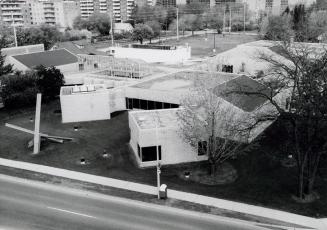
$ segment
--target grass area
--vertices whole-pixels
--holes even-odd
[[[256,36],[250,35],[235,35],[231,34],[231,35],[225,34],[227,35],[216,34],[214,39],[214,34],[206,34],[208,35],[202,34],[204,35],[196,35],[192,37],[188,37],[182,38],[178,41],[174,40],[168,40],[161,43],[163,45],[185,45],[186,43],[191,46],[192,50],[191,51],[193,58],[200,58],[210,56],[216,54],[213,52],[214,44],[215,39],[215,45],[216,53],[220,53],[233,48],[240,44],[251,42],[260,39]]]
[[[61,114],[53,113],[60,108],[58,101],[42,106],[42,116],[41,131],[50,134],[76,138],[73,142],[62,144],[51,143],[45,146],[39,155],[31,155],[31,149],[27,149],[27,142],[32,139],[32,135],[17,131],[4,126],[5,122],[32,129],[34,124],[30,120],[33,115],[33,110],[26,110],[22,113],[12,113],[10,117],[6,111],[0,112],[0,157],[47,165],[125,180],[133,181],[147,184],[156,185],[156,172],[154,168],[140,169],[135,165],[133,155],[128,146],[129,136],[128,117],[126,112],[114,114],[112,120],[89,122],[85,122],[78,124],[61,124]],[[280,163],[274,156],[273,144],[266,142],[262,142],[260,147],[255,145],[236,159],[229,162],[238,170],[238,177],[235,182],[227,185],[201,185],[197,183],[180,179],[179,175],[181,171],[209,167],[206,163],[196,163],[162,167],[162,182],[167,184],[169,188],[215,197],[278,209],[311,216],[327,217],[327,176],[319,174],[316,189],[322,198],[310,204],[299,204],[292,200],[291,196],[296,190],[296,178],[295,169],[282,167]],[[113,156],[109,159],[101,158],[104,149]],[[84,157],[89,164],[79,165],[80,157]],[[80,127],[79,131],[74,131],[73,127],[77,125]]]

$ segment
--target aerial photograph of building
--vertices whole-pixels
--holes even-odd
[[[327,230],[327,0],[46,0],[0,0],[0,230],[51,230],[228,230]]]

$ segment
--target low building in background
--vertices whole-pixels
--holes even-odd
[[[51,67],[53,66],[59,69],[62,73],[74,71],[77,72],[79,67],[78,62],[78,57],[64,49],[58,49],[58,50],[38,52],[28,53],[27,54],[8,56],[7,59],[8,63],[13,64],[15,69],[20,71],[24,71],[31,70],[41,65],[45,67]]]
[[[2,54],[6,56],[6,57],[18,55],[22,55],[32,53],[40,52],[44,52],[44,44],[38,44],[34,45],[30,45],[14,47],[4,48],[1,49]]]
[[[260,60],[259,57],[262,54],[274,56],[280,58],[280,60],[284,60],[285,58],[279,55],[272,50],[273,45],[271,42],[261,41],[257,41],[239,45],[234,48],[218,54],[215,56],[210,58],[206,61],[193,68],[199,70],[217,72],[223,72],[240,74],[244,74],[248,75],[255,76],[261,71],[265,71],[269,68],[269,64],[265,61]]]
[[[131,32],[129,33],[133,32],[133,26],[129,23],[115,23],[114,26],[114,33],[118,33]]]
[[[140,59],[145,61],[149,63],[183,63],[191,58],[191,46],[172,46],[150,45],[143,45],[133,44],[126,46],[117,46],[109,48],[109,54],[110,54],[117,58],[123,58]]]

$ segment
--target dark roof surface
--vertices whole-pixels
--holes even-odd
[[[40,65],[47,67],[64,65],[78,62],[78,58],[76,56],[64,49],[59,49],[57,50],[49,51],[32,53],[23,55],[19,55],[13,56],[14,58],[26,66],[32,69]]]
[[[258,93],[266,95],[270,95],[270,90],[266,87],[258,82],[246,76],[241,76],[231,80],[215,87],[213,91],[216,95],[231,103],[241,109],[247,112],[251,112],[253,111],[265,103],[268,100],[263,96],[256,94],[252,94],[250,93]],[[251,94],[251,95],[242,93],[239,92],[247,92]]]

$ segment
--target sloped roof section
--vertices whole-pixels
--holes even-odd
[[[43,52],[39,52],[13,56],[13,58],[14,58],[29,68],[32,69],[38,66],[42,65],[46,67],[57,66],[58,66],[75,63],[79,61],[78,60],[77,56],[76,56],[64,49],[58,49],[60,50],[47,51]]]
[[[215,87],[213,91],[216,95],[231,103],[235,106],[247,112],[251,112],[255,110],[264,104],[268,100],[263,95],[270,95],[270,90],[266,87],[258,82],[246,76],[241,76],[231,80]]]

